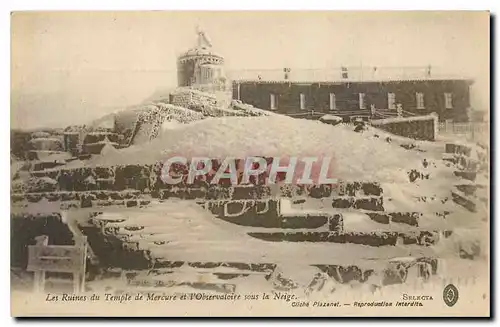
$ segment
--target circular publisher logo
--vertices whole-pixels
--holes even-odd
[[[446,304],[450,307],[454,306],[457,302],[459,297],[459,293],[457,288],[452,284],[449,284],[444,288],[443,293],[443,299]]]

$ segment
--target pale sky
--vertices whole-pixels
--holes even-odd
[[[12,15],[12,98],[11,119],[12,127],[66,126],[97,118],[114,110],[139,103],[157,90],[176,86],[176,56],[196,44],[196,25],[200,25],[209,36],[216,51],[225,57],[227,70],[299,68],[337,68],[342,65],[353,66],[425,66],[429,64],[443,72],[475,79],[473,90],[473,107],[488,111],[489,99],[489,17],[487,12],[381,12],[377,13],[343,12],[158,12],[129,12],[17,13]]]

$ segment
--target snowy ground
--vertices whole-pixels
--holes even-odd
[[[128,218],[125,222],[107,223],[106,226],[111,227],[146,226],[135,233],[123,228],[118,231],[118,235],[137,235],[127,238],[131,241],[139,241],[142,249],[151,251],[154,257],[174,261],[213,262],[238,262],[292,264],[304,266],[314,264],[355,264],[361,267],[366,266],[374,267],[379,263],[382,268],[385,264],[384,259],[409,256],[431,256],[436,253],[433,249],[420,246],[394,246],[381,248],[352,244],[312,243],[308,242],[293,243],[283,242],[266,242],[251,237],[246,234],[250,229],[220,220],[193,202],[177,200],[170,200],[163,203],[151,206],[145,209],[129,210],[121,216]],[[264,232],[283,231],[278,229],[260,228],[251,228],[252,232]],[[152,242],[161,240],[167,242],[158,246]],[[109,217],[105,214],[96,218],[105,220]],[[155,235],[144,237],[140,235],[155,233]],[[364,222],[360,221],[358,227],[363,227]],[[373,261],[374,258],[381,259],[378,263]],[[112,219],[117,219],[117,215],[113,214]]]
[[[363,212],[331,208],[331,202],[309,199],[305,203],[292,206],[301,211],[314,210],[340,212],[344,215],[344,227],[346,231],[370,231],[453,230],[454,235],[435,246],[402,245],[375,247],[354,244],[265,242],[248,236],[245,228],[217,219],[194,202],[170,200],[139,209],[128,208],[117,214],[127,219],[122,223],[107,223],[108,227],[121,227],[117,233],[131,242],[137,242],[140,249],[149,250],[153,258],[174,261],[206,261],[276,263],[290,275],[306,284],[317,271],[310,271],[312,264],[341,264],[383,269],[389,260],[396,258],[435,257],[440,258],[439,273],[426,287],[441,290],[444,282],[454,279],[457,284],[473,285],[470,280],[479,279],[485,283],[489,256],[487,207],[481,208],[478,213],[470,213],[450,200],[452,187],[459,181],[453,174],[454,168],[442,161],[444,142],[415,141],[400,137],[369,127],[361,133],[353,132],[353,126],[343,124],[332,126],[316,121],[301,120],[282,116],[264,117],[232,117],[210,118],[187,124],[165,123],[159,137],[149,142],[97,156],[87,162],[73,161],[71,167],[134,164],[149,164],[164,160],[174,155],[187,157],[204,156],[212,158],[259,156],[330,156],[334,158],[333,168],[336,177],[344,181],[375,181],[381,183],[384,193],[384,207],[387,212],[408,212],[417,211],[423,213],[418,227],[396,224],[383,225],[370,220]],[[241,292],[270,291],[270,284],[259,274],[242,279],[232,280]],[[458,258],[459,249],[477,241],[481,243],[481,255],[471,261]],[[90,283],[91,288],[123,287],[123,280],[107,279]],[[407,172],[414,169],[429,175],[431,179],[419,179],[410,183]],[[199,272],[180,271],[178,278],[200,280]],[[340,291],[350,290],[356,292],[353,285],[337,285],[336,299]],[[122,227],[144,226],[145,228],[135,233]],[[435,217],[437,212],[449,211],[446,219]],[[169,288],[169,292],[189,291],[182,288]],[[405,285],[411,291],[425,286]],[[215,277],[209,273],[202,280],[211,281]],[[357,289],[365,297],[372,294],[363,289]],[[105,220],[111,216],[104,213],[96,219]],[[412,145],[410,150],[401,146]],[[321,296],[332,297],[330,292]],[[146,239],[141,234],[150,234]]]
[[[97,157],[88,165],[144,164],[164,160],[173,155],[182,155],[187,157],[206,156],[213,158],[260,156],[330,156],[334,159],[332,164],[336,177],[346,180],[365,180],[399,182],[408,180],[407,168],[421,168],[423,159],[436,159],[435,170],[443,168],[436,145],[429,142],[416,142],[427,152],[409,151],[394,143],[386,142],[389,134],[370,128],[362,133],[356,133],[350,125],[331,126],[317,121],[300,120],[284,116],[272,116],[268,117],[233,117],[211,118],[181,126],[173,126],[167,125],[160,137],[148,143],[130,147],[108,156]],[[398,140],[391,135],[390,139]]]

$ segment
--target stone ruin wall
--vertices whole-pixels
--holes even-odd
[[[33,182],[16,185],[12,191],[11,199],[14,211],[11,216],[14,234],[32,231],[19,241],[14,252],[21,255],[26,244],[33,241],[29,238],[49,231],[42,228],[49,223],[53,225],[60,213],[38,214],[29,213],[26,208],[43,201],[60,205],[61,210],[85,210],[95,217],[104,207],[148,207],[153,199],[161,201],[172,198],[177,199],[194,200],[217,218],[240,226],[248,231],[249,236],[267,242],[326,242],[346,244],[361,244],[374,247],[414,245],[428,247],[454,234],[452,230],[426,230],[418,228],[422,212],[391,212],[385,209],[383,188],[377,183],[369,181],[352,182],[336,185],[324,185],[307,188],[302,185],[283,185],[277,191],[254,180],[251,185],[232,186],[228,185],[207,185],[208,180],[197,179],[193,185],[167,185],[160,179],[161,163],[149,165],[125,165],[121,166],[69,169],[57,169],[32,172]],[[80,227],[88,237],[102,267],[129,269],[173,268],[188,265],[192,267],[204,267],[209,263],[159,261],[150,253],[137,247],[134,242],[113,234],[113,230],[94,223]],[[409,270],[416,265],[421,276],[437,274],[438,259],[430,257],[417,257],[410,261],[397,263],[382,272],[386,284],[403,283]],[[341,210],[335,214],[324,213],[283,215],[278,198],[287,198],[296,203],[308,198],[328,199],[332,207]],[[362,213],[381,226],[381,231],[361,232],[344,230],[342,209]],[[464,168],[456,172],[457,178],[475,179],[469,172],[473,164],[469,157],[471,151],[463,146],[450,144],[445,148],[451,157],[446,159]],[[321,265],[323,271],[334,279],[366,281],[366,275],[370,270],[364,270],[356,266]],[[453,191],[453,202],[475,212],[475,192],[477,188],[469,185],[466,189]],[[240,263],[211,262],[209,267],[237,267],[254,271],[270,269],[267,264],[251,264],[243,259]],[[460,257],[472,259],[480,253],[478,245],[460,250]],[[408,226],[408,232],[384,231],[384,226],[391,226],[395,224]],[[59,231],[62,244],[66,244],[70,232]],[[450,212],[436,212],[434,219],[444,219]],[[11,259],[18,264],[23,264],[23,259],[18,257]],[[56,230],[64,228],[60,223]],[[254,226],[261,230],[253,231]]]
[[[438,134],[438,121],[437,116],[426,117],[422,116],[423,117],[416,117],[413,119],[404,119],[398,120],[397,118],[391,119],[373,120],[372,123],[373,126],[393,134],[418,140],[431,141],[435,141]]]

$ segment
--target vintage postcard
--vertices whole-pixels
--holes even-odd
[[[297,316],[326,317],[463,316],[490,316],[490,123],[489,46],[490,13],[477,11],[405,12],[264,11],[204,12],[12,12],[11,17],[11,259],[10,263],[12,316],[252,316],[256,317]]]

